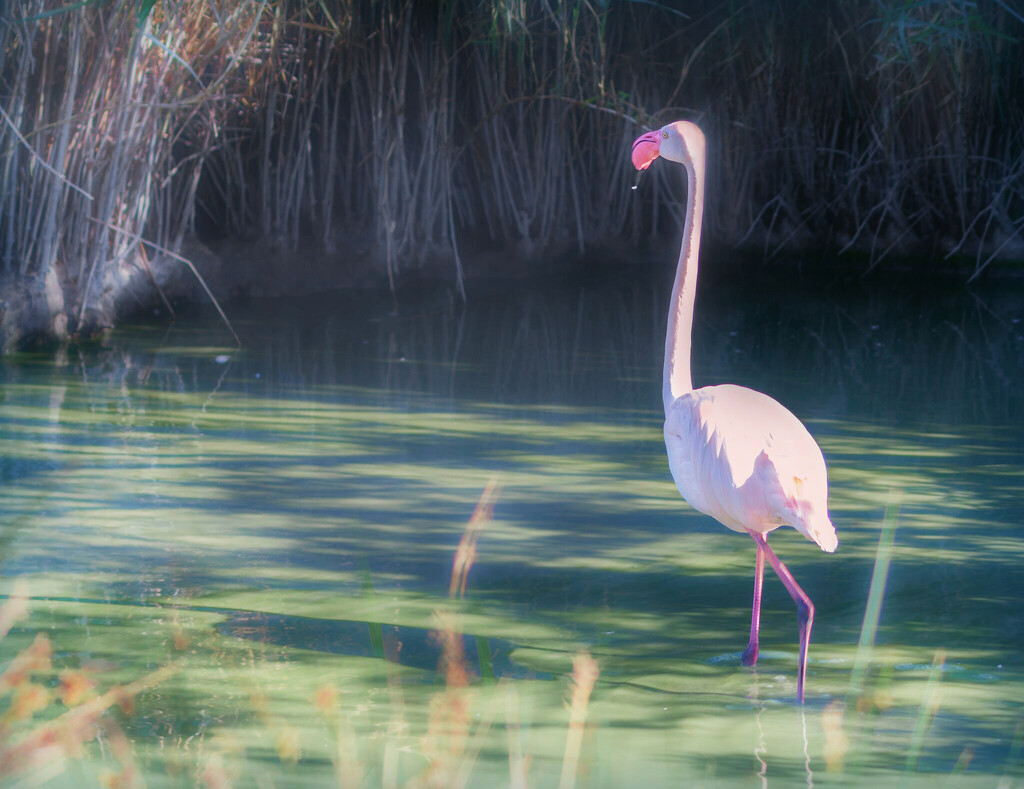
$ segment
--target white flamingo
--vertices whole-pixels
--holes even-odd
[[[768,544],[767,533],[788,524],[829,553],[836,551],[838,539],[827,512],[827,471],[821,450],[803,424],[790,411],[769,396],[747,388],[728,384],[693,389],[690,370],[691,338],[704,198],[705,166],[705,136],[695,124],[681,120],[640,136],[633,144],[632,161],[637,170],[646,169],[658,156],[684,165],[687,175],[687,205],[682,245],[670,303],[664,364],[663,395],[666,418],[664,433],[670,468],[678,488],[686,502],[734,531],[749,533],[756,543],[755,578],[750,638],[741,660],[747,666],[757,662],[761,591],[766,557],[798,607],[800,646],[797,688],[798,701],[803,702],[808,648],[815,606]]]

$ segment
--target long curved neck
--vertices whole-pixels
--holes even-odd
[[[680,396],[692,391],[691,368],[691,340],[704,200],[704,186],[705,162],[702,150],[686,165],[687,179],[687,206],[681,250],[670,302],[664,361],[663,399],[666,412],[673,401]]]

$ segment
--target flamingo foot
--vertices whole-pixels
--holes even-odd
[[[758,645],[756,641],[751,641],[741,655],[741,661],[744,666],[752,666],[756,664],[758,657]]]

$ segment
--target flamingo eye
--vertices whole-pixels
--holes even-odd
[[[663,138],[667,139],[668,138],[668,134],[667,131],[663,131],[662,134]]]

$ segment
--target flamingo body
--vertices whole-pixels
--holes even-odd
[[[839,542],[827,513],[827,473],[822,451],[802,423],[787,409],[771,397],[748,388],[727,384],[700,388],[677,397],[667,409],[664,432],[670,470],[683,498],[695,508],[735,531],[765,534],[783,525],[789,525],[830,553]]]

